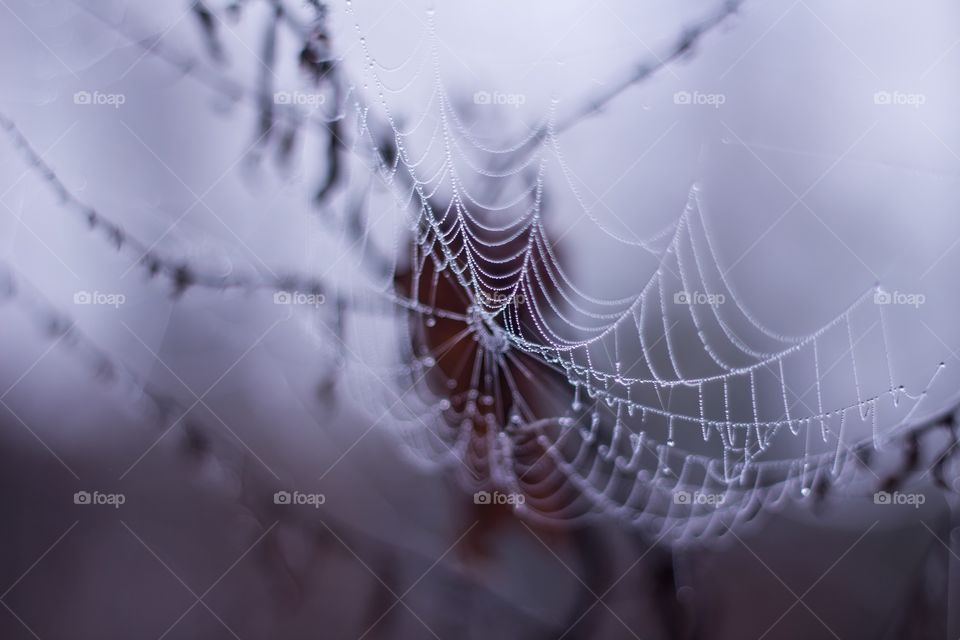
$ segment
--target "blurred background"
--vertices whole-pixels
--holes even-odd
[[[907,7],[897,2],[747,2],[710,29],[688,31],[728,6],[718,0],[486,3],[332,2],[143,3],[130,0],[0,1],[0,300],[0,638],[710,638],[960,638],[960,534],[953,496],[960,486],[952,463],[940,481],[926,470],[952,460],[953,414],[960,385],[960,329],[954,277],[960,267],[960,85],[960,6],[945,0]],[[344,361],[342,327],[329,312],[279,302],[270,288],[201,286],[199,272],[224,282],[250,274],[317,276],[349,291],[379,280],[362,272],[367,242],[400,254],[410,232],[409,211],[358,157],[350,157],[327,202],[314,200],[329,171],[329,138],[302,127],[297,137],[265,144],[258,101],[230,97],[236,87],[262,87],[267,73],[272,87],[330,122],[343,122],[342,138],[362,139],[355,106],[402,130],[426,122],[409,144],[427,149],[435,134],[439,86],[468,126],[505,145],[535,133],[546,113],[563,123],[586,103],[602,107],[558,134],[566,169],[554,164],[543,178],[549,229],[563,240],[565,264],[583,290],[603,299],[631,296],[657,263],[629,242],[651,237],[678,220],[694,183],[725,274],[756,318],[786,334],[815,331],[876,285],[924,300],[922,304],[889,306],[890,358],[904,387],[918,392],[944,364],[911,424],[922,437],[896,431],[865,481],[923,498],[908,504],[876,504],[870,494],[768,503],[754,522],[717,539],[679,548],[610,517],[564,527],[540,526],[501,508],[482,509],[452,477],[411,463],[397,442],[391,382]],[[279,8],[303,24],[321,12],[323,39],[349,92],[295,93],[304,69],[297,41],[279,37],[271,57],[269,24]],[[337,221],[365,193],[370,231],[359,239]],[[149,277],[153,254],[190,267],[189,276]],[[395,334],[351,335],[344,340],[366,356]],[[658,70],[618,91],[642,63]],[[691,49],[673,56],[684,33],[693,34]],[[785,444],[779,456],[799,456],[800,445]]]

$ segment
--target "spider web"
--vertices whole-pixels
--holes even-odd
[[[937,366],[927,386],[911,393],[898,383],[890,351],[885,291],[877,284],[828,322],[804,335],[785,335],[763,324],[744,303],[725,274],[703,212],[704,190],[693,184],[687,205],[672,226],[646,240],[633,240],[613,232],[582,198],[563,152],[560,134],[593,108],[584,108],[559,121],[552,110],[527,136],[498,148],[466,126],[441,80],[432,12],[428,12],[427,41],[432,43],[431,95],[414,127],[397,127],[384,94],[408,88],[389,89],[387,77],[413,62],[390,68],[378,64],[361,36],[370,86],[377,92],[399,152],[387,180],[405,182],[414,211],[411,279],[427,290],[411,294],[425,304],[390,341],[413,337],[401,354],[401,388],[413,387],[397,413],[404,438],[426,463],[445,462],[475,488],[505,487],[528,498],[518,509],[531,517],[568,520],[608,513],[659,534],[687,538],[720,532],[735,521],[752,519],[758,506],[853,481],[850,464],[865,441],[879,448],[897,427],[908,426],[943,365]],[[543,193],[548,166],[560,171],[573,200],[609,239],[655,255],[659,264],[633,295],[614,300],[592,296],[577,286],[559,258],[544,223]],[[439,392],[423,380],[438,368],[437,349],[424,350],[423,328],[435,326],[439,318],[459,326],[439,348],[440,352],[461,340],[474,340],[454,372],[439,371]],[[529,393],[569,397],[569,405],[553,413],[533,408]],[[446,279],[463,297],[453,309],[436,302]],[[799,443],[799,456],[776,457],[778,443],[789,436]],[[538,379],[545,368],[559,375],[567,390]],[[541,365],[538,372],[523,364],[524,355]],[[467,389],[456,379],[469,371]],[[531,382],[525,390],[516,378]]]
[[[685,540],[714,535],[768,507],[835,486],[857,489],[856,461],[864,447],[877,447],[913,423],[942,363],[922,389],[901,387],[891,353],[884,289],[874,286],[819,328],[790,336],[765,325],[747,306],[725,273],[706,210],[707,194],[696,183],[673,224],[643,240],[618,234],[584,199],[564,153],[563,133],[597,112],[626,89],[687,52],[697,38],[732,14],[741,3],[729,2],[678,37],[654,63],[641,65],[620,83],[566,112],[557,101],[528,132],[505,144],[499,124],[484,133],[467,121],[441,78],[434,10],[427,11],[424,44],[399,65],[383,65],[374,55],[348,0],[345,15],[357,23],[363,74],[354,82],[341,71],[325,90],[333,107],[306,112],[295,105],[273,105],[274,116],[291,127],[306,126],[351,151],[351,160],[385,186],[395,223],[374,228],[359,215],[346,223],[358,245],[358,264],[376,263],[360,284],[345,280],[322,283],[309,278],[264,279],[261,275],[212,278],[159,256],[69,192],[8,120],[1,121],[19,148],[65,202],[117,245],[146,256],[145,267],[181,286],[327,292],[337,302],[337,329],[353,392],[369,407],[369,398],[379,398],[374,415],[391,412],[390,428],[418,464],[451,469],[469,489],[506,490],[525,497],[515,508],[526,517],[556,524],[609,515],[661,537]],[[548,176],[560,176],[567,198],[611,243],[632,247],[656,260],[649,274],[637,274],[633,294],[614,299],[595,296],[578,286],[547,223]],[[127,34],[130,39],[227,100],[262,105],[267,95],[152,37]],[[317,32],[327,15],[311,5],[300,12],[283,9],[294,39]],[[409,95],[416,82],[425,85],[417,113],[393,114],[389,95]],[[360,210],[374,206],[360,197]],[[122,33],[129,24],[109,24]],[[388,394],[379,382],[393,381]]]

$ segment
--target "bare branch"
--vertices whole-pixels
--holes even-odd
[[[12,120],[0,112],[0,126],[23,157],[30,168],[40,175],[49,188],[59,197],[65,208],[73,212],[86,222],[94,232],[98,232],[118,250],[131,256],[152,276],[158,276],[167,280],[178,294],[193,286],[220,290],[235,289],[250,291],[262,290],[295,291],[328,295],[329,288],[320,279],[291,276],[274,277],[259,273],[252,275],[232,275],[221,276],[205,273],[186,262],[163,257],[143,241],[129,234],[118,224],[106,217],[95,208],[81,201],[67,188],[54,171],[31,146]]]
[[[689,26],[681,33],[662,55],[658,56],[652,61],[642,61],[634,65],[633,71],[614,85],[588,100],[556,124],[554,131],[560,133],[571,128],[580,122],[600,112],[615,99],[631,87],[644,81],[662,69],[681,58],[693,49],[702,38],[721,25],[737,12],[745,0],[726,0],[719,9],[699,22]]]

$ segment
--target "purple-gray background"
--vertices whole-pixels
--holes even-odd
[[[716,547],[670,555],[612,522],[595,526],[586,539],[567,533],[547,534],[511,520],[489,535],[492,549],[478,562],[458,546],[471,523],[469,498],[448,480],[414,470],[400,457],[386,423],[373,430],[369,403],[341,387],[333,404],[318,401],[316,383],[329,373],[331,347],[324,333],[265,294],[225,294],[195,290],[176,298],[63,208],[38,175],[6,139],[0,145],[0,257],[29,294],[66,313],[92,342],[155,387],[185,402],[209,443],[192,444],[180,429],[158,430],[136,392],[93,376],[85,360],[16,302],[0,307],[0,637],[7,638],[420,638],[440,637],[953,638],[960,634],[957,543],[948,550],[956,519],[943,496],[923,481],[917,489],[930,497],[921,509],[830,503],[819,513],[790,509]],[[926,296],[922,307],[893,310],[892,355],[905,385],[922,386],[940,361],[948,363],[925,410],[944,411],[960,387],[960,328],[954,275],[960,267],[960,122],[960,7],[950,1],[841,3],[802,0],[747,4],[731,23],[705,37],[683,63],[671,65],[562,137],[564,153],[581,189],[612,233],[632,238],[649,236],[677,218],[693,181],[703,183],[707,218],[733,281],[756,316],[784,332],[811,331],[874,284]],[[185,256],[220,273],[249,269],[326,272],[351,282],[353,250],[310,209],[320,155],[314,140],[287,174],[243,161],[253,139],[255,112],[242,104],[225,112],[210,91],[129,42],[74,3],[0,0],[0,112],[13,121],[71,191],[168,255]],[[474,110],[511,136],[533,125],[556,97],[561,114],[660,51],[683,26],[714,7],[710,2],[490,2],[437,4],[435,16],[440,72],[448,91],[468,104],[477,90],[524,95],[523,106]],[[356,19],[374,56],[384,65],[408,64],[388,76],[406,89],[389,96],[392,111],[413,122],[426,110],[433,83],[424,4],[355,1],[351,16],[340,2],[331,5],[331,28],[346,70],[363,77]],[[562,174],[548,175],[553,228],[566,235],[572,271],[597,296],[628,296],[650,267],[649,257],[616,243],[582,216]],[[169,47],[203,57],[203,42],[187,3],[89,2],[98,13],[162,37]],[[251,2],[242,21],[223,32],[232,76],[254,81],[262,6]],[[280,487],[324,493],[323,509],[277,510],[270,497]],[[123,507],[74,505],[79,490],[124,493]],[[399,232],[403,214],[383,204],[374,219],[385,239]],[[78,290],[124,295],[121,306],[74,304]],[[122,106],[75,104],[78,90],[124,96]],[[721,107],[675,104],[680,91],[724,96]],[[875,93],[922,96],[920,105],[877,104]],[[615,586],[600,604],[590,576],[603,572]],[[665,605],[664,564],[678,577]]]

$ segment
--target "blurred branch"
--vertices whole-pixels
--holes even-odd
[[[588,118],[600,112],[615,99],[630,88],[646,80],[665,67],[678,60],[691,51],[702,38],[718,27],[739,10],[746,0],[725,0],[720,8],[699,22],[688,26],[665,51],[662,55],[655,56],[653,61],[642,61],[635,64],[634,70],[616,84],[584,102],[566,117],[558,121],[554,128],[555,133],[561,133]]]
[[[222,63],[224,60],[224,52],[221,40],[220,40],[216,18],[210,9],[200,0],[196,0],[193,4],[191,8],[198,21],[210,55],[215,60]]]
[[[258,113],[257,128],[254,138],[254,148],[260,150],[270,142],[270,138],[274,128],[275,90],[274,86],[277,45],[277,33],[280,16],[280,11],[276,10],[268,19],[264,27],[262,48],[259,60],[258,87],[258,102],[257,107]]]
[[[44,336],[73,354],[92,375],[95,380],[120,387],[127,395],[144,397],[153,406],[161,428],[166,429],[180,421],[183,425],[193,442],[197,442],[196,426],[191,423],[183,422],[191,408],[171,396],[154,389],[123,363],[101,348],[77,326],[76,321],[57,309],[30,283],[10,265],[0,261],[0,303],[13,301]]]
[[[206,273],[183,261],[171,260],[160,255],[149,245],[128,233],[118,224],[103,215],[95,208],[79,200],[63,183],[55,172],[32,147],[11,119],[0,113],[0,126],[26,161],[30,169],[39,175],[50,189],[57,195],[65,208],[73,212],[86,222],[92,230],[101,234],[119,251],[131,255],[151,276],[164,278],[172,285],[175,293],[180,294],[192,286],[222,290],[235,289],[250,291],[262,290],[291,291],[327,295],[328,289],[324,282],[316,278],[305,278],[297,276],[239,275],[218,276]]]
[[[283,123],[288,130],[281,144],[281,156],[290,152],[297,129],[305,123],[324,138],[326,169],[313,201],[317,206],[327,204],[335,188],[344,182],[347,152],[359,155],[344,138],[343,115],[339,114],[326,119],[294,104],[277,104],[270,86],[250,87],[204,64],[199,58],[179,52],[164,44],[160,36],[152,34],[147,36],[131,33],[128,26],[115,23],[81,0],[71,0],[79,7],[138,47],[232,103],[246,102],[260,114],[262,131],[264,124],[263,114],[268,112],[270,124]],[[343,106],[348,94],[345,83],[331,54],[325,27],[325,12],[320,4],[313,25],[307,25],[299,20],[277,0],[269,0],[278,20],[292,30],[302,45],[299,57],[300,66],[308,73],[316,87],[327,83],[333,91],[336,105]],[[392,136],[382,132],[389,128],[372,122],[372,113],[364,111],[361,133],[366,132],[371,136],[371,146],[376,147],[373,159],[377,165],[370,170],[390,187],[390,181],[383,176],[395,174],[397,167],[397,148]],[[365,238],[365,227],[357,225],[356,210],[347,210],[345,227],[355,242],[363,238],[364,257],[375,271],[391,261]],[[413,187],[414,179],[401,173],[404,184]],[[264,110],[264,105],[269,105],[269,112]]]

